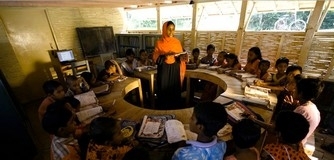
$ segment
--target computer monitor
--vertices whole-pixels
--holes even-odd
[[[68,62],[75,61],[74,55],[72,50],[61,50],[57,51],[57,56],[60,62]]]

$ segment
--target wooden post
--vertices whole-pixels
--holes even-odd
[[[227,50],[223,47],[225,47],[225,43],[226,33],[223,33],[223,35],[221,45],[221,50],[223,51]]]
[[[162,30],[161,25],[160,10],[160,4],[158,3],[156,7],[157,13],[157,29],[158,33],[163,33],[161,32]]]
[[[321,0],[317,0],[316,4],[311,16],[307,25],[305,37],[298,61],[298,65],[302,66],[302,67],[304,66],[308,56],[310,48],[311,48],[312,41],[316,31],[317,31],[317,23],[319,22],[325,1]]]
[[[279,44],[277,53],[275,59],[276,57],[275,61],[276,60],[280,57],[283,44],[283,43],[285,39],[285,35],[284,33],[281,37],[280,42]]]
[[[240,16],[238,29],[237,33],[236,44],[235,54],[237,55],[241,54],[243,40],[245,28],[244,25],[245,27],[245,18],[247,10],[247,0],[242,0],[242,3]]]
[[[192,46],[191,50],[192,49],[197,47],[196,37],[197,33],[197,26],[196,28],[197,22],[196,24],[197,20],[196,21],[197,17],[197,3],[195,3],[191,6],[193,6],[192,21],[191,37],[191,48]]]

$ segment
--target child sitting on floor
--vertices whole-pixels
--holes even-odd
[[[42,87],[44,91],[47,95],[47,97],[43,100],[38,109],[38,117],[41,122],[46,111],[48,106],[58,100],[62,100],[65,96],[65,92],[63,87],[61,83],[57,81],[53,80],[49,80],[45,82]]]
[[[196,64],[197,67],[200,63],[200,59],[199,58],[200,52],[199,48],[194,48],[192,51],[192,56],[190,60],[189,59],[189,64]]]
[[[255,147],[256,143],[257,143],[261,136],[261,128],[257,125],[251,120],[247,119],[243,119],[235,125],[233,126],[232,131],[233,142],[234,142],[236,148],[236,152],[234,154],[235,158],[241,160],[245,159],[250,160],[260,160],[260,156],[259,152]]]
[[[267,60],[261,60],[259,63],[259,68],[257,72],[257,78],[258,78],[263,81],[266,82],[268,82],[272,80],[272,78],[270,74],[269,72],[268,74],[268,70],[270,66],[270,62]]]
[[[204,64],[208,64],[212,66],[216,61],[216,59],[217,58],[213,57],[213,55],[215,51],[215,46],[213,44],[209,44],[207,47],[207,56],[203,57],[200,61],[200,63]]]
[[[252,74],[256,74],[257,70],[258,72],[259,63],[262,59],[262,55],[261,51],[259,47],[253,47],[249,49],[247,57],[247,62],[243,69],[247,72]]]
[[[53,135],[51,145],[51,151],[54,160],[65,159],[73,159],[75,160],[80,159],[80,151],[78,143],[78,140],[73,137],[80,138],[84,131],[78,128],[75,119],[76,116],[69,110],[67,106],[71,105],[65,101],[56,101],[49,106],[42,120],[42,128],[50,134]]]
[[[142,66],[152,66],[153,63],[151,59],[148,59],[148,54],[145,49],[141,49],[139,52],[140,58],[139,58],[137,66],[139,67]]]
[[[293,111],[302,115],[306,118],[310,125],[308,134],[306,136],[303,140],[302,142],[303,146],[306,142],[308,137],[310,137],[313,133],[319,124],[321,118],[320,113],[317,107],[312,101],[316,99],[320,94],[322,91],[324,87],[324,83],[319,79],[305,78],[301,78],[301,79],[297,81],[296,90],[297,92],[291,96],[284,99],[285,103],[288,103],[294,106],[298,106]]]
[[[117,68],[115,63],[110,60],[106,60],[108,61],[105,61],[104,65],[105,69],[103,69],[103,70],[99,72],[97,79],[97,80],[109,83],[110,82],[111,82],[119,78],[120,77],[119,70],[117,73]]]
[[[124,139],[121,130],[120,122],[115,119],[107,117],[98,117],[91,122],[90,127],[90,132],[91,140],[88,146],[86,158],[87,160],[91,159],[95,159],[108,160],[106,159],[122,160],[125,155],[131,150],[135,147],[134,143],[124,143]],[[137,155],[148,155],[143,152]]]
[[[275,123],[275,129],[277,133],[278,131],[279,138],[277,143],[267,144],[263,149],[261,153],[261,159],[266,159],[264,160],[271,159],[275,160],[286,159],[300,159],[305,160],[309,158],[304,151],[303,146],[301,142],[307,134],[309,130],[309,124],[305,117],[300,114],[289,111],[281,111],[278,116]]]
[[[172,158],[174,160],[188,160],[199,159],[204,160],[215,159],[222,159],[226,151],[226,143],[223,141],[219,141],[216,136],[217,132],[226,125],[227,121],[227,114],[224,107],[221,104],[213,102],[203,102],[195,106],[193,113],[191,117],[190,126],[190,131],[198,134],[196,141],[187,141],[186,143],[191,145],[189,146],[183,147],[176,150]]]
[[[238,60],[238,56],[233,53],[227,53],[229,54],[225,55],[226,61],[227,62],[225,66],[222,67],[224,68],[230,68],[234,70],[241,70],[241,65]]]
[[[275,65],[276,70],[277,68],[277,73],[272,75],[272,81],[273,85],[280,85],[281,81],[286,77],[285,70],[286,72],[289,63],[289,59],[285,58],[286,57],[282,57],[278,59],[277,58]]]
[[[66,77],[66,81],[68,88],[67,92],[66,92],[65,96],[72,96],[83,93],[89,91],[90,87],[83,77],[79,77],[79,78],[75,76],[71,75],[73,76],[70,76]]]
[[[214,62],[214,66],[219,66],[223,67],[226,66],[226,62],[227,64],[226,59],[225,57],[228,53],[224,51],[222,51],[218,53],[217,59],[215,63]]]
[[[100,86],[106,83],[103,83],[105,82],[99,81],[97,80],[95,76],[95,75],[90,72],[84,72],[81,74],[81,78],[82,76],[91,88]]]
[[[134,58],[135,54],[133,50],[134,49],[127,49],[125,55],[126,53],[126,61],[125,61],[121,64],[121,68],[125,76],[133,76],[134,72],[134,70],[137,66],[138,63],[136,59]]]

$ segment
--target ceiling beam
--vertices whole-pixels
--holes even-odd
[[[314,36],[317,30],[317,24],[318,24],[321,17],[321,15],[325,2],[326,1],[321,0],[317,0],[313,11],[309,19],[309,21],[307,25],[305,37],[298,61],[298,65],[304,67],[306,61],[309,54],[309,53],[313,39]]]

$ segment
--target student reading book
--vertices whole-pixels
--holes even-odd
[[[92,91],[90,91],[88,92],[76,95],[74,97],[79,100],[81,105],[79,109],[79,112],[76,113],[77,117],[80,122],[86,121],[88,122],[92,120],[93,118],[94,117],[103,112],[103,108],[102,107],[98,105],[98,101],[96,96],[94,92]]]
[[[187,141],[186,143],[191,145],[185,147],[179,148],[174,154],[172,158],[174,160],[188,160],[199,159],[208,160],[215,159],[213,160],[219,159],[223,159],[227,147],[225,141],[219,141],[216,136],[217,132],[226,125],[227,119],[227,114],[223,105],[213,102],[204,102],[200,103],[194,107],[194,111],[191,118],[190,127],[191,131],[198,134],[196,141]]]

